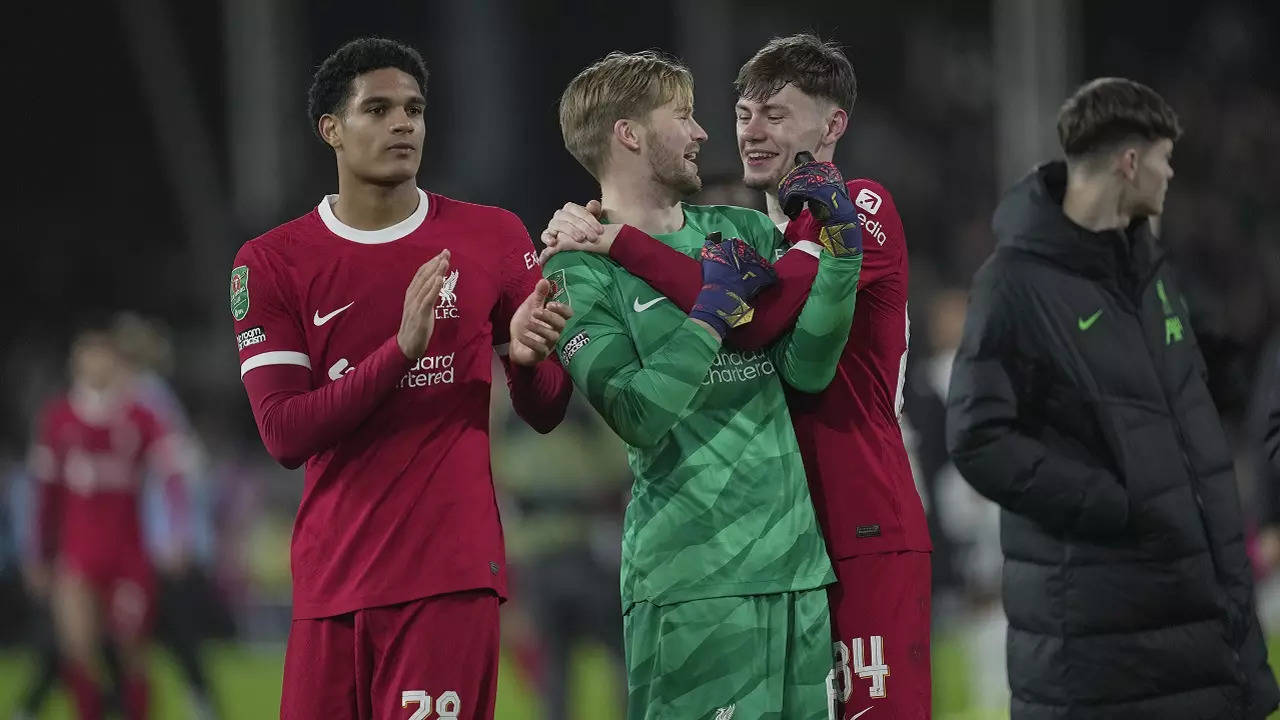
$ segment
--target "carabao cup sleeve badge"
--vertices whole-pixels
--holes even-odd
[[[248,283],[249,277],[249,269],[247,265],[234,268],[231,275],[230,284],[230,303],[233,316],[236,321],[244,320],[249,310],[250,304]]]

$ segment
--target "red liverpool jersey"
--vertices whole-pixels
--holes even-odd
[[[30,467],[40,486],[35,538],[37,554],[48,560],[56,557],[86,572],[99,573],[128,562],[149,565],[143,543],[139,517],[139,492],[148,468],[172,476],[176,469],[167,427],[142,405],[82,390],[75,390],[47,405],[40,419]]]
[[[864,256],[852,328],[834,380],[823,393],[812,395],[790,391],[789,404],[818,515],[833,559],[876,552],[932,550],[922,503],[913,478],[899,423],[909,331],[907,308],[908,284],[908,256],[902,224],[892,196],[876,181],[860,178],[846,183],[863,225]],[[818,227],[807,209],[785,229],[789,242],[815,239]]]
[[[328,196],[316,209],[245,244],[238,253],[231,279],[231,299],[242,371],[265,442],[285,465],[306,464],[303,495],[294,527],[291,552],[295,619],[323,617],[455,591],[489,588],[505,596],[506,574],[502,535],[490,472],[488,425],[492,359],[495,349],[504,355],[510,318],[540,278],[529,234],[516,216],[501,209],[465,203],[421,191],[418,209],[406,220],[383,230],[363,231],[345,225],[334,216]],[[425,356],[406,361],[396,342],[406,289],[419,266],[446,248],[451,251],[451,265],[434,311],[436,324]],[[274,389],[259,386],[283,367],[310,377],[302,382],[307,396],[325,401],[301,413],[271,406]],[[570,387],[560,367],[544,361],[536,370],[550,380],[538,402],[554,406],[552,426],[562,415]]]

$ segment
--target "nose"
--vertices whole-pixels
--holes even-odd
[[[404,107],[400,107],[393,113],[391,131],[400,134],[411,134],[414,130],[414,124],[412,119],[408,112]]]
[[[743,139],[750,140],[762,140],[766,138],[763,131],[764,123],[760,115],[754,114],[744,123],[739,125],[740,129],[740,135]]]
[[[696,142],[700,143],[705,141],[709,138],[706,132],[696,121],[691,119],[693,134],[692,139]]]

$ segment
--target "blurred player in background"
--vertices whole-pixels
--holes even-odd
[[[846,131],[856,96],[855,71],[841,50],[809,34],[773,39],[741,68],[737,81],[737,137],[746,186],[765,192],[771,219],[784,226],[787,245],[795,247],[850,234],[860,225],[859,247],[863,250],[855,314],[834,383],[817,395],[789,391],[788,400],[814,500],[838,578],[830,593],[837,665],[833,689],[850,717],[870,708],[891,719],[930,717],[930,539],[923,507],[915,487],[899,423],[908,339],[907,294],[908,268],[905,235],[891,194],[875,180],[855,179],[837,189],[842,219],[816,220],[808,209],[789,222],[779,190],[798,152],[811,152],[820,163],[830,164],[837,143]],[[567,237],[575,248],[605,253],[685,309],[695,301],[700,282],[697,264],[641,233],[612,231],[594,220],[601,207],[595,201],[584,208],[570,204],[554,218],[543,241],[553,246]],[[786,245],[778,248],[778,284],[759,295],[755,319],[728,338],[740,348],[762,348],[792,327],[818,272],[818,264],[801,252],[785,252]]]
[[[503,451],[494,455],[493,473],[500,492],[509,561],[516,589],[503,614],[504,641],[542,700],[541,718],[572,718],[570,698],[584,682],[599,681],[574,672],[574,659],[585,646],[594,646],[606,658],[610,679],[616,679],[619,692],[606,697],[617,702],[591,709],[609,718],[626,715],[625,669],[619,589],[619,541],[623,511],[630,482],[623,445],[595,411],[582,402],[571,403],[563,423],[551,435],[537,435],[510,413],[504,399],[494,407],[494,445]],[[549,458],[547,462],[528,462],[533,457]]]
[[[498,604],[507,591],[503,541],[489,466],[488,414],[492,355],[500,354],[516,413],[544,433],[562,419],[573,386],[557,362],[546,359],[570,311],[558,302],[545,305],[550,284],[540,279],[532,243],[517,216],[497,208],[469,204],[420,190],[416,183],[424,139],[427,72],[418,51],[387,39],[358,39],[339,48],[316,70],[308,97],[313,130],[335,151],[339,189],[307,214],[246,243],[236,256],[229,289],[243,380],[265,447],[285,467],[307,466],[292,542],[293,619],[285,662],[281,717],[287,719],[387,717],[492,718],[498,659]]]
[[[1000,505],[1004,608],[1009,620],[1007,665],[1013,718],[1264,718],[1280,699],[1259,623],[1233,456],[1207,384],[1204,361],[1190,323],[1189,307],[1147,218],[1163,213],[1174,146],[1182,131],[1176,112],[1150,87],[1122,78],[1099,78],[1080,87],[1058,112],[1058,133],[1066,159],[1037,166],[1005,195],[993,217],[997,249],[975,275],[964,335],[953,365],[948,402],[948,445],[957,468],[978,491]]]
[[[609,259],[581,251],[550,254],[543,271],[574,312],[559,344],[559,355],[583,393],[628,446],[635,483],[624,526],[622,584],[630,718],[775,717],[803,720],[829,717],[824,683],[830,672],[829,617],[823,589],[833,579],[816,522],[780,380],[814,392],[830,381],[851,320],[861,253],[842,245],[833,253],[811,243],[809,261],[822,269],[795,330],[766,352],[738,352],[722,346],[731,329],[751,320],[750,300],[774,278],[762,254],[772,256],[782,248],[782,237],[765,214],[743,208],[687,205],[680,201],[701,187],[696,159],[706,134],[693,118],[693,80],[686,67],[654,53],[612,54],[578,74],[562,95],[559,116],[567,150],[600,182],[602,217],[614,233],[637,233],[660,245],[698,274],[691,303],[681,308]],[[804,189],[819,198],[827,187],[816,182]]]
[[[41,413],[32,458],[33,473],[40,484],[33,577],[37,586],[49,584],[58,639],[64,659],[64,674],[82,719],[95,720],[103,716],[104,700],[100,685],[101,648],[105,635],[117,650],[123,678],[121,703],[126,716],[132,720],[148,716],[148,688],[145,643],[154,608],[154,572],[144,544],[139,512],[141,483],[148,472],[155,473],[180,503],[183,480],[168,425],[133,399],[125,360],[106,327],[95,327],[78,334],[71,350],[72,387],[67,394],[50,402]]]
[[[198,535],[208,534],[207,503],[203,485],[203,453],[184,406],[165,376],[172,365],[172,346],[166,334],[156,321],[128,312],[118,314],[112,322],[112,336],[128,367],[130,389],[135,400],[170,427],[175,457],[182,470],[185,485],[168,493],[145,492],[145,525],[150,552],[158,572],[155,636],[171,650],[188,684],[193,719],[210,720],[216,716],[213,699],[200,649],[201,632],[198,623],[211,620],[201,611],[217,603],[209,601],[210,587],[199,563]],[[179,500],[179,504],[163,507],[165,501]]]

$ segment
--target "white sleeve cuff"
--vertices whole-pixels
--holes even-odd
[[[823,250],[822,246],[812,241],[804,240],[795,243],[790,250],[797,250],[808,254],[815,258],[820,259]]]
[[[270,365],[296,365],[311,369],[311,363],[309,357],[304,353],[293,351],[268,351],[252,356],[241,363],[241,378],[250,370],[260,367]]]

